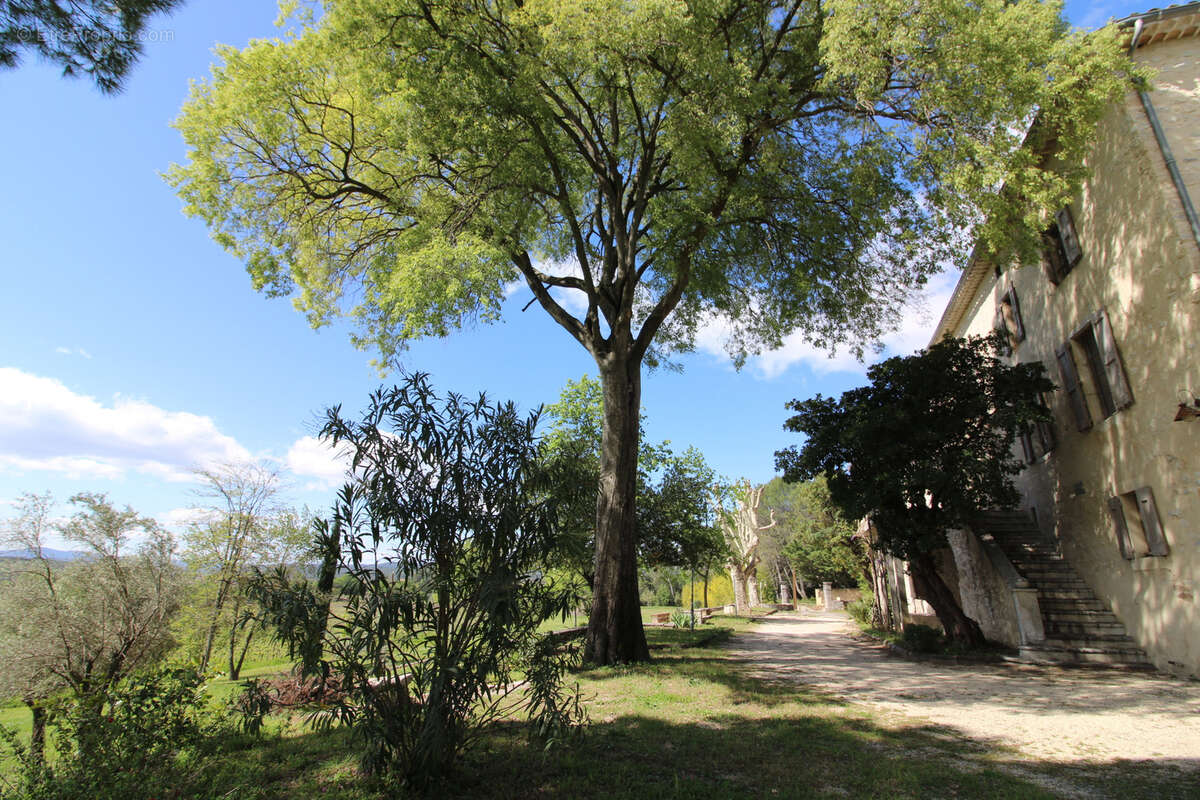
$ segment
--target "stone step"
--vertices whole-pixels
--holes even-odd
[[[1021,647],[1019,652],[1021,659],[1032,663],[1082,665],[1094,665],[1143,670],[1153,670],[1153,665],[1141,650],[1134,652],[1114,652],[1107,649],[1085,648],[1066,648],[1040,644]]]
[[[1118,621],[1108,622],[1086,621],[1066,621],[1059,619],[1045,619],[1044,624],[1044,629],[1047,636],[1057,639],[1094,639],[1098,637],[1119,637],[1127,640],[1127,633],[1123,625]]]
[[[1076,613],[1099,612],[1111,613],[1110,609],[1096,597],[1076,597],[1039,597],[1039,605],[1044,614],[1059,613]]]
[[[1077,572],[1068,565],[1064,563],[1053,564],[1049,563],[1032,563],[1025,565],[1014,564],[1027,578],[1040,577],[1051,579],[1060,579],[1064,578],[1076,580],[1081,580]]]
[[[1105,635],[1081,637],[1048,636],[1040,645],[1063,649],[1142,653],[1141,648],[1127,636],[1123,633],[1118,635]]]
[[[1042,608],[1043,616],[1047,621],[1057,623],[1071,623],[1120,624],[1118,618],[1110,611],[1106,609],[1082,609],[1078,608],[1062,609],[1050,609]]]
[[[1090,594],[1091,589],[1084,581],[1076,576],[1068,575],[1050,575],[1043,573],[1028,573],[1024,575],[1031,583],[1040,588],[1075,588]]]
[[[1047,600],[1095,600],[1099,602],[1090,589],[1075,587],[1061,587],[1050,585],[1045,586],[1035,585],[1038,593],[1039,603],[1043,603]],[[1100,604],[1099,608],[1103,608],[1103,604]]]

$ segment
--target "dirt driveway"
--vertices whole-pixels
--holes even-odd
[[[753,672],[769,678],[795,680],[843,698],[960,731],[973,739],[1011,746],[1031,758],[1063,762],[1106,762],[1116,760],[1149,760],[1200,770],[1200,682],[1181,681],[1154,674],[1020,665],[961,665],[910,661],[893,656],[877,644],[853,638],[857,630],[843,614],[806,613],[802,615],[774,615],[734,640],[734,655],[748,661]]]

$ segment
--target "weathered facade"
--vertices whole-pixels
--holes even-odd
[[[1092,175],[1075,201],[1057,214],[1046,234],[1043,264],[995,264],[976,257],[966,268],[933,338],[987,333],[998,327],[1008,331],[1013,362],[1042,362],[1059,388],[1047,400],[1056,424],[1024,435],[1019,447],[1027,466],[1018,479],[1029,525],[994,517],[952,537],[956,579],[966,612],[979,620],[990,637],[1057,660],[1089,660],[1088,639],[1119,643],[1123,629],[1158,669],[1200,676],[1200,227],[1193,206],[1200,193],[1200,2],[1124,19],[1134,60],[1156,70],[1152,92],[1130,94],[1103,120],[1089,162]],[[1073,646],[1082,659],[1065,657]]]

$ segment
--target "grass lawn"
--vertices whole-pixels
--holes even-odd
[[[694,631],[650,627],[647,632],[654,660],[651,664],[581,670],[576,674],[591,720],[581,739],[546,751],[527,745],[525,725],[518,719],[493,726],[476,749],[465,755],[458,773],[430,793],[437,798],[582,798],[644,800],[731,798],[1044,798],[1068,796],[1119,796],[1124,799],[1194,796],[1193,777],[1142,764],[1064,765],[1027,761],[1014,752],[964,740],[951,732],[880,713],[791,684],[766,681],[750,676],[743,664],[733,661],[720,642],[758,623],[746,618],[721,618]],[[404,797],[404,792],[358,774],[355,744],[346,730],[312,731],[299,713],[273,718],[263,739],[232,742],[222,753],[190,765],[178,797],[267,799],[320,797],[365,800]],[[254,670],[269,670],[276,665],[258,664]]]
[[[607,799],[872,797],[879,798],[1045,798],[1062,796],[1061,786],[1101,794],[1106,781],[1123,774],[1122,797],[1179,797],[1189,784],[1164,779],[1161,772],[1136,773],[1122,767],[1095,774],[1021,760],[1016,754],[963,740],[943,730],[887,717],[791,684],[772,683],[751,677],[716,642],[756,623],[734,618],[692,632],[658,628],[647,630],[654,657],[652,664],[584,670],[576,674],[592,720],[581,740],[545,752],[527,745],[524,726],[518,720],[495,726],[477,749],[467,754],[458,773],[431,793],[438,798],[601,798]],[[320,797],[368,800],[405,795],[357,774],[354,746],[345,730],[312,732],[295,717],[277,722],[277,733],[198,766],[182,796],[255,798]]]

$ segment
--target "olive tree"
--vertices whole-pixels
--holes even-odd
[[[172,561],[174,545],[171,535],[152,520],[139,515],[131,509],[117,510],[103,494],[81,493],[69,499],[76,512],[64,525],[54,522],[50,515],[53,507],[50,495],[25,495],[20,502],[17,515],[4,525],[2,542],[27,552],[30,557],[10,572],[0,592],[0,653],[5,654],[0,676],[0,697],[21,697],[34,713],[33,755],[40,757],[46,719],[43,702],[56,692],[67,690],[84,712],[99,714],[112,687],[132,672],[160,658],[173,644],[169,626],[179,606],[180,588],[178,569]],[[83,549],[83,557],[71,562],[56,562],[46,555],[46,539],[54,533]]]
[[[1078,188],[1086,142],[1101,114],[1125,87],[1126,63],[1115,28],[1085,36],[1068,31],[1055,1],[858,0],[485,0],[323,0],[298,19],[296,36],[221,49],[210,79],[196,84],[177,124],[189,147],[188,161],[168,174],[190,213],[203,217],[218,242],[246,262],[254,287],[272,296],[291,296],[315,327],[347,315],[356,325],[355,342],[378,351],[382,365],[397,363],[407,341],[498,318],[508,284],[520,279],[546,314],[594,358],[602,385],[604,413],[596,520],[595,576],[586,650],[600,664],[649,658],[638,606],[636,515],[639,410],[643,367],[690,348],[705,325],[725,323],[736,362],[797,332],[821,346],[860,348],[893,325],[903,301],[968,238],[953,233],[969,227],[985,248],[1033,249],[1044,212],[1061,206]],[[574,293],[584,304],[573,314],[562,293]],[[1025,137],[1035,111],[1041,114],[1034,136]]]

